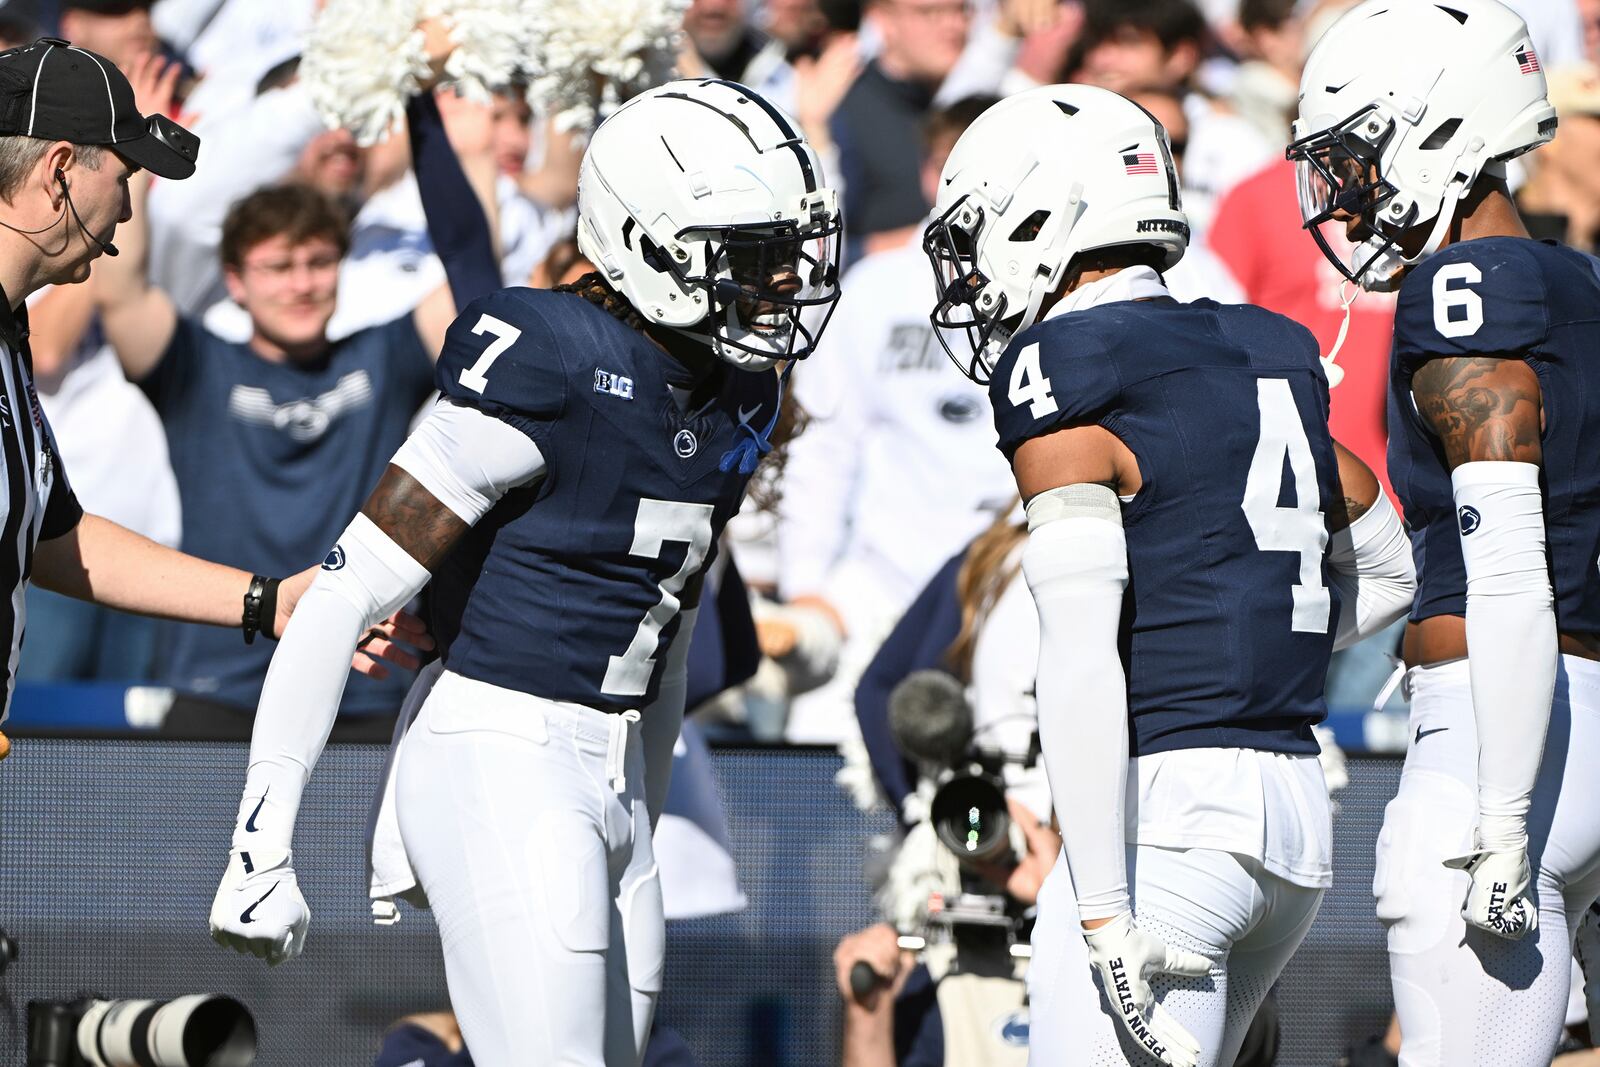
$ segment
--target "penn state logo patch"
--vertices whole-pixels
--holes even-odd
[[[698,441],[696,437],[691,431],[685,429],[679,431],[674,438],[674,450],[679,457],[685,459],[693,457],[698,449]]]
[[[346,562],[345,554],[341,545],[335,545],[330,551],[321,565],[323,570],[336,571],[343,568]]]
[[[1463,505],[1458,508],[1458,517],[1460,532],[1462,536],[1470,535],[1480,527],[1482,521],[1480,513],[1470,505]]]
[[[1024,1009],[1015,1011],[1001,1017],[995,1024],[995,1034],[1002,1044],[1012,1047],[1025,1048],[1029,1043],[1030,1024],[1028,1012]]]

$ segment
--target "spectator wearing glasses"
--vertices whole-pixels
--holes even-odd
[[[452,106],[453,149],[435,97],[424,93],[407,108],[411,151],[434,245],[445,265],[448,280],[410,313],[333,341],[326,330],[337,300],[340,262],[348,247],[348,220],[334,200],[304,185],[260,189],[234,204],[222,226],[221,258],[227,291],[248,313],[251,331],[247,343],[228,342],[178,310],[168,293],[150,284],[146,274],[147,232],[140,219],[149,182],[133,179],[134,222],[122,229],[120,257],[103,261],[95,275],[95,294],[105,333],[127,376],[145,390],[164,423],[182,504],[184,549],[223,561],[246,561],[292,573],[303,560],[322,559],[406,435],[411,418],[433,389],[432,363],[458,304],[501,285],[486,213],[492,213],[493,191],[469,183],[464,163],[476,174],[494,171],[469,163],[492,152],[488,108]],[[208,731],[247,733],[273,647],[262,642],[242,649],[236,637],[175,624],[158,646],[157,678],[181,694],[167,724],[182,731],[194,716],[205,716]],[[341,710],[347,715],[388,716],[398,707],[410,679],[399,672],[385,679],[357,679],[347,688]]]

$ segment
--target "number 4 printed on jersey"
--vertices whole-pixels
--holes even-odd
[[[1294,552],[1299,554],[1299,582],[1291,586],[1292,603],[1291,628],[1295,632],[1328,633],[1332,602],[1321,573],[1328,535],[1320,505],[1319,483],[1313,453],[1288,381],[1280,378],[1257,379],[1260,434],[1248,472],[1242,506],[1259,550]],[[1292,474],[1295,502],[1290,508],[1278,504],[1286,456]]]
[[[1014,406],[1028,404],[1030,417],[1036,420],[1058,411],[1058,405],[1053,395],[1050,380],[1041,372],[1039,344],[1034,343],[1025,347],[1019,354],[1012,370],[1007,397],[1008,401]]]
[[[666,542],[686,542],[688,546],[682,567],[660,583],[661,599],[645,615],[623,655],[611,657],[600,690],[607,695],[624,697],[641,696],[646,693],[655,667],[661,633],[681,609],[680,595],[685,585],[702,567],[711,546],[713,505],[644,498],[640,500],[630,555],[659,560]]]

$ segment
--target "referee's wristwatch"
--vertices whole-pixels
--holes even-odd
[[[272,628],[276,619],[278,592],[281,580],[259,575],[253,575],[243,599],[242,629],[245,643],[252,644],[258,631],[270,638],[277,639]]]

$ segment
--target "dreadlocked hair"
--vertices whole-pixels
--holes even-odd
[[[748,484],[747,494],[755,507],[762,512],[775,513],[782,498],[782,477],[788,454],[787,445],[804,432],[810,422],[810,416],[796,398],[792,389],[785,389],[776,424],[769,438],[772,448],[765,456]]]
[[[1012,559],[1015,549],[1027,536],[1027,523],[1012,521],[1013,507],[1008,507],[967,549],[956,579],[961,625],[957,636],[945,652],[946,663],[959,680],[970,683],[972,665],[978,637],[991,612],[1020,569],[1020,559]]]
[[[644,331],[647,322],[634,306],[621,294],[614,289],[599,271],[590,271],[572,282],[554,286],[553,291],[575,294],[594,304],[635,330]]]

